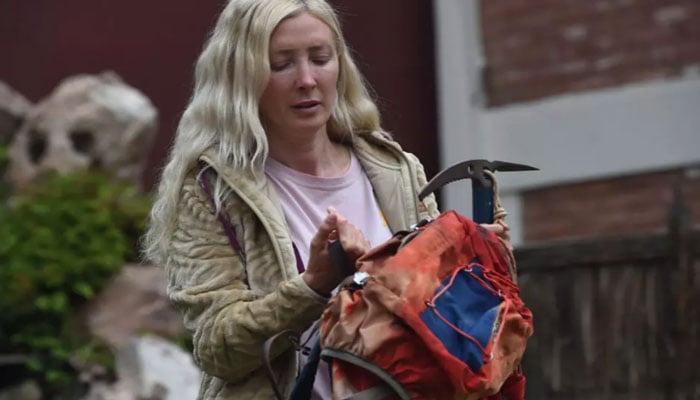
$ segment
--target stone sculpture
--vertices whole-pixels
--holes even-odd
[[[23,123],[32,106],[32,104],[20,94],[5,83],[0,80],[0,146],[8,144],[13,138],[15,133]]]
[[[117,179],[140,181],[146,159],[157,130],[157,111],[148,98],[136,89],[125,84],[115,73],[106,72],[98,75],[77,75],[64,80],[53,92],[30,110],[10,145],[9,156],[8,180],[16,187],[22,187],[43,173],[49,171],[68,173],[84,167],[99,167],[113,172]]]

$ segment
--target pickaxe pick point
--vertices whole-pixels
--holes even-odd
[[[502,161],[490,161],[482,159],[464,161],[447,168],[435,175],[421,191],[417,197],[421,200],[438,189],[447,184],[456,180],[467,179],[477,180],[483,187],[491,187],[492,183],[484,174],[484,170],[488,170],[492,172],[499,171],[519,171],[538,170],[538,168],[526,165]]]

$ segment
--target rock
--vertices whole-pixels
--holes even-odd
[[[86,396],[81,400],[140,400],[142,399],[137,399],[136,394],[122,382],[119,382],[112,384],[101,382],[93,382],[90,386],[90,388]]]
[[[41,390],[36,382],[32,381],[26,381],[17,386],[6,389],[0,391],[0,400],[41,400],[42,395]]]
[[[119,348],[125,345],[133,335],[143,333],[151,333],[168,338],[178,338],[186,333],[182,321],[181,315],[169,302],[166,295],[167,277],[163,269],[158,267],[141,265],[125,265],[121,271],[107,286],[102,292],[91,301],[84,312],[87,325],[92,333],[103,340],[114,348]]]
[[[12,140],[24,121],[32,106],[30,102],[4,82],[0,80],[0,146],[8,144]]]
[[[22,187],[43,173],[49,171],[67,173],[83,167],[100,167],[113,172],[117,178],[136,182],[140,180],[148,153],[157,130],[157,111],[146,96],[134,88],[127,85],[115,73],[103,73],[99,75],[77,75],[64,80],[50,95],[32,108],[10,145],[8,179],[17,187]]]
[[[151,400],[193,400],[197,398],[201,377],[201,373],[194,363],[190,354],[176,346],[160,338],[148,336],[135,338],[124,348],[117,352],[115,365],[119,384],[129,388],[136,395],[136,399]]]

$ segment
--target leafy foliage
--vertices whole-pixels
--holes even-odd
[[[15,194],[5,206],[0,205],[0,310],[0,352],[11,352],[29,355],[28,368],[38,374],[50,389],[65,387],[76,379],[70,365],[73,357],[79,357],[106,362],[104,351],[85,335],[86,330],[76,322],[75,315],[79,307],[101,290],[114,273],[128,260],[136,257],[136,243],[143,229],[151,201],[131,185],[118,183],[105,173],[93,171],[83,171],[65,176],[52,175],[25,191]]]
[[[9,159],[9,152],[7,146],[0,146],[0,173],[4,171],[7,165],[7,163]]]
[[[9,185],[6,181],[4,176],[6,171],[9,160],[9,152],[7,146],[0,146],[0,204],[4,202],[4,200],[9,194]]]

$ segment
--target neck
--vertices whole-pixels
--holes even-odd
[[[270,152],[269,156],[279,162],[293,169],[303,173],[320,177],[337,177],[342,175],[346,172],[350,162],[350,153],[347,147],[341,144],[331,141],[325,131],[316,135],[306,136],[302,138],[291,135],[282,135],[268,136]]]

